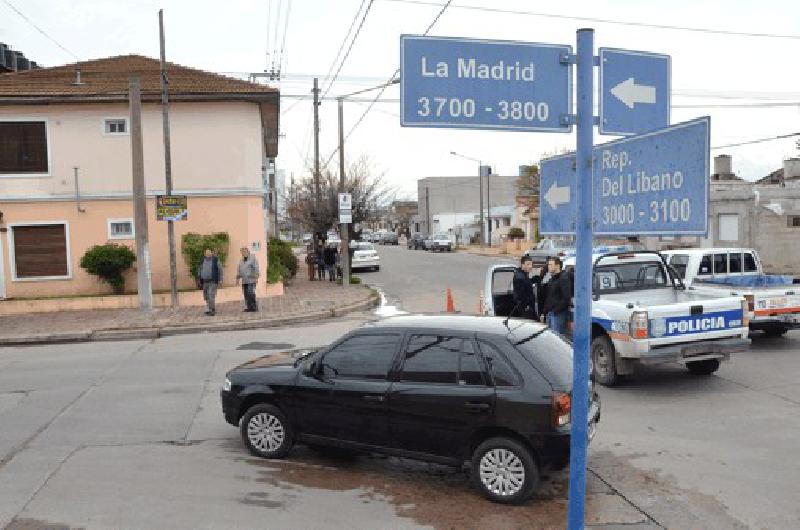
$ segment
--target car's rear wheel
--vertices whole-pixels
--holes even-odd
[[[599,383],[605,386],[614,386],[618,381],[618,376],[616,369],[615,349],[609,337],[605,335],[600,335],[593,339],[591,345],[591,354],[594,370],[594,380]]]
[[[486,440],[473,452],[471,471],[472,481],[485,497],[495,502],[507,504],[518,504],[527,500],[532,496],[539,481],[539,470],[536,462],[528,449],[514,439],[502,437],[497,437]]]
[[[293,432],[285,415],[277,407],[267,404],[257,404],[247,410],[240,423],[240,430],[243,441],[250,452],[256,456],[273,459],[285,457],[291,449],[293,442]]]
[[[720,361],[717,359],[708,359],[706,360],[689,362],[685,365],[692,375],[704,376],[711,375],[719,369],[720,365]]]

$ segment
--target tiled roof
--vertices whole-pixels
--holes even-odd
[[[35,100],[39,99],[56,100],[95,100],[116,99],[127,96],[130,76],[139,75],[143,99],[152,99],[160,96],[160,64],[158,60],[138,55],[126,55],[75,63],[67,65],[13,73],[0,73],[0,99],[8,102],[16,99]],[[268,86],[232,78],[168,62],[167,69],[168,85],[170,97],[181,96],[197,99],[238,99],[248,97],[261,100],[277,96],[278,90]],[[80,73],[81,84],[76,84],[78,69]]]

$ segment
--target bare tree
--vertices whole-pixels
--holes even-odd
[[[303,226],[315,234],[323,234],[338,225],[338,207],[339,179],[338,175],[326,169],[320,179],[320,198],[316,201],[313,175],[302,177],[287,193],[286,204],[287,215],[292,222]],[[363,224],[376,219],[378,208],[391,200],[394,190],[387,185],[383,174],[377,172],[369,158],[362,155],[346,169],[344,191],[352,194],[352,216],[354,225]]]

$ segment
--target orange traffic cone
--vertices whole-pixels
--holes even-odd
[[[446,311],[449,313],[455,313],[454,301],[453,300],[452,293],[450,288],[447,288],[446,307]]]

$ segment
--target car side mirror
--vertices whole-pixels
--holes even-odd
[[[313,378],[317,377],[319,367],[316,361],[306,362],[303,368],[302,373],[304,376]]]

